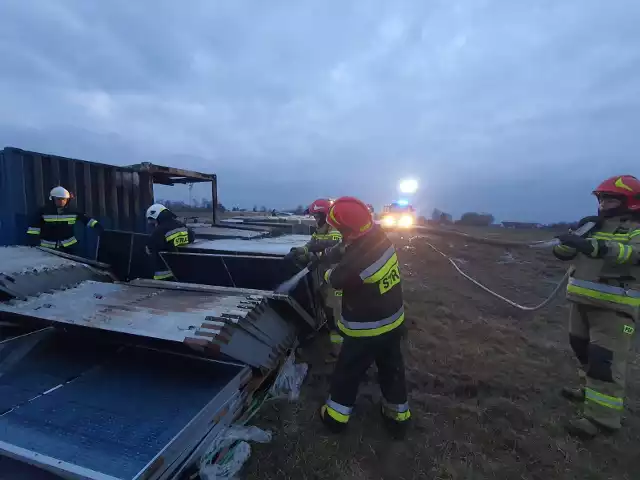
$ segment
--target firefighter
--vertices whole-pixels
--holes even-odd
[[[567,288],[567,297],[571,304],[569,323],[570,344],[580,364],[581,388],[564,387],[562,391],[564,396],[581,404],[581,415],[570,421],[567,427],[570,433],[576,436],[591,438],[603,432],[613,432],[620,429],[623,409],[627,360],[640,310],[640,181],[629,174],[606,179],[593,192],[599,203],[598,217],[586,217],[579,223],[595,222],[595,227],[583,237],[567,234],[558,237],[562,243],[554,248],[554,255],[561,260],[574,262],[575,269]]]
[[[330,286],[343,291],[342,302],[342,313],[337,324],[345,339],[331,380],[330,395],[320,411],[321,420],[331,431],[340,432],[346,427],[356,399],[358,387],[372,363],[376,364],[383,397],[381,412],[385,425],[395,439],[403,438],[410,418],[405,379],[405,371],[401,342],[405,329],[402,287],[395,248],[382,229],[374,223],[372,214],[364,203],[354,197],[343,197],[336,200],[329,211],[327,221],[342,234],[343,241],[327,251],[320,260],[335,266],[325,271],[325,279]]]
[[[305,246],[292,248],[286,258],[293,259],[301,263],[308,264],[313,255],[321,255],[323,251],[335,245],[341,241],[341,234],[327,222],[327,215],[332,202],[327,199],[317,199],[309,206],[308,211],[314,216],[317,228],[311,239]],[[332,363],[336,361],[339,354],[343,339],[336,326],[336,321],[340,316],[342,300],[342,291],[334,289],[325,283],[321,288],[321,294],[323,299],[330,332],[329,336],[331,349],[327,358],[327,363]]]
[[[32,239],[31,243],[36,244],[35,240],[39,239],[39,246],[61,251],[70,254],[76,254],[78,241],[74,232],[75,224],[79,221],[85,225],[95,229],[98,234],[102,233],[103,228],[98,221],[77,210],[70,208],[69,204],[71,197],[71,193],[60,185],[51,189],[48,202],[38,210],[31,221],[27,233]]]
[[[194,242],[195,237],[194,232],[183,223],[178,221],[176,215],[164,206],[160,204],[154,204],[146,210],[146,216],[149,223],[155,227],[154,231],[151,235],[146,248],[146,252],[149,256],[153,265],[154,277],[155,280],[174,280],[174,275],[160,255],[160,252],[177,251],[178,248]]]

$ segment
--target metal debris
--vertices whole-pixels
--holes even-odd
[[[245,293],[233,289],[220,293],[201,292],[189,290],[177,290],[90,281],[85,281],[74,287],[0,305],[0,311],[26,318],[105,330],[156,339],[183,343],[210,357],[220,353],[258,368],[270,369],[276,366],[278,359],[286,349],[292,345],[296,335],[295,325],[285,321],[272,309],[265,296]]]
[[[94,268],[86,263],[80,258],[67,255],[63,257],[44,249],[21,246],[10,246],[8,247],[0,247],[0,290],[10,297],[19,298],[24,298],[44,292],[66,288],[86,280],[97,280],[110,283],[111,278],[107,271]]]
[[[311,237],[307,235],[286,235],[279,237],[269,237],[249,240],[237,239],[207,240],[198,241],[184,248],[187,250],[206,250],[212,252],[231,252],[260,254],[284,256],[289,252],[292,247],[304,246],[309,241]]]

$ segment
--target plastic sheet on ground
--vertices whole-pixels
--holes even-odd
[[[271,432],[260,429],[254,426],[231,426],[220,434],[212,443],[207,452],[200,460],[199,472],[201,480],[234,480],[244,464],[250,456],[251,448],[248,442],[269,443],[272,438]]]
[[[285,362],[274,383],[269,392],[271,399],[287,399],[290,401],[295,401],[299,398],[302,385],[308,371],[308,365],[305,363],[296,364],[293,352]]]

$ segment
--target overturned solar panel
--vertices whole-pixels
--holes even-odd
[[[254,367],[269,370],[276,367],[284,352],[294,344],[301,319],[312,328],[315,322],[296,302],[287,296],[261,291],[141,280],[128,284],[86,281],[65,290],[0,304],[0,316],[66,324],[185,344],[207,356],[225,355]]]
[[[269,235],[269,231],[265,230],[246,229],[234,228],[227,228],[219,226],[205,225],[196,225],[188,224],[189,227],[192,228],[197,238],[208,239],[250,239],[264,237]]]
[[[74,285],[86,280],[111,281],[110,277],[106,271],[95,268],[81,258],[52,252],[46,249],[22,246],[0,247],[0,292],[4,293],[4,297],[24,298],[41,293]]]
[[[24,465],[29,464],[62,477],[99,480],[160,480],[174,478],[201,443],[237,418],[247,397],[251,372],[247,366],[175,354],[146,348],[121,346],[47,329],[0,343],[0,453],[18,460],[22,465],[0,460],[0,478],[20,480],[24,478],[48,478],[44,475],[37,476]]]
[[[193,243],[184,247],[184,251],[201,252],[214,252],[237,253],[263,255],[284,256],[294,247],[302,247],[311,239],[311,235],[286,235],[278,237],[270,237],[246,240],[242,239],[197,240]]]

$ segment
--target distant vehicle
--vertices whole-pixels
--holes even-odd
[[[408,202],[398,201],[384,206],[383,209],[381,219],[381,223],[384,228],[391,228],[406,229],[415,225],[416,221],[416,212],[412,205],[408,204]]]

